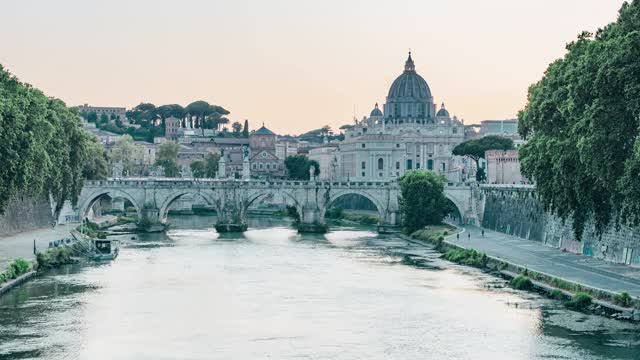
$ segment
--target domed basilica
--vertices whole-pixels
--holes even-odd
[[[365,180],[389,180],[401,176],[405,171],[413,169],[427,169],[444,173],[450,181],[458,181],[461,159],[452,155],[453,148],[464,140],[464,124],[455,117],[451,117],[443,102],[438,110],[427,82],[417,72],[410,52],[402,74],[395,79],[390,88],[382,111],[377,103],[369,115],[346,130],[345,139],[339,146],[334,158],[337,177],[344,179]]]

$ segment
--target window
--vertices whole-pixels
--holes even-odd
[[[429,170],[433,170],[433,160],[431,159],[430,158],[427,162],[427,169]]]
[[[416,169],[420,169],[420,163],[418,162],[416,162]]]
[[[384,168],[384,162],[383,158],[379,158],[378,161],[378,170],[383,170]]]
[[[396,163],[396,169],[399,170],[400,168],[400,163],[398,160]]]
[[[263,169],[263,165],[261,162],[259,165],[259,169],[262,170]]]
[[[407,160],[407,164],[406,168],[407,170],[411,170],[413,168],[412,164],[412,160],[410,159]]]
[[[396,144],[396,148],[400,148],[400,144],[398,144],[400,143]]]
[[[366,147],[366,144],[362,143],[364,144],[361,144],[361,147],[364,148]]]
[[[366,169],[366,163],[367,162],[363,161],[361,163],[361,169]]]
[[[361,173],[362,177],[365,177],[365,172],[363,172]]]
[[[276,162],[275,164],[274,162],[273,167],[274,170],[278,168],[278,164]]]
[[[266,170],[269,170],[270,169],[270,165],[268,162],[266,165]]]
[[[252,169],[254,169],[254,171],[257,167],[255,163],[252,164]]]
[[[263,158],[266,158],[267,157],[267,153],[263,151],[261,155],[262,155]]]

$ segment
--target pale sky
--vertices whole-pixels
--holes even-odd
[[[572,41],[583,30],[593,31],[615,20],[623,0],[370,0],[366,1],[332,0],[313,1],[299,0],[91,0],[0,0],[0,63],[21,79],[64,101],[71,106],[83,104],[132,107],[141,102],[186,104],[201,99],[231,110],[231,121],[249,119],[252,129],[263,123],[277,133],[299,133],[328,124],[335,128],[352,121],[354,110],[358,118],[368,114],[376,102],[383,103],[392,82],[402,72],[408,49],[412,49],[416,69],[428,82],[436,103],[445,102],[448,110],[470,124],[484,120],[513,118],[525,104],[527,88],[541,77],[548,64],[564,54],[566,43]]]

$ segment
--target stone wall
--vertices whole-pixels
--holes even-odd
[[[557,217],[545,212],[533,189],[513,187],[513,188],[486,187],[482,189],[484,204],[482,220],[483,227],[544,244],[556,248],[571,252],[599,258],[611,262],[629,264],[633,266],[640,266],[640,228],[633,228],[622,226],[619,230],[611,225],[600,237],[596,233],[593,224],[587,225],[580,242],[576,240],[573,234],[570,220],[564,221]]]
[[[51,227],[54,222],[54,218],[52,214],[52,210],[47,197],[43,196],[38,198],[18,197],[10,201],[3,215],[0,215],[0,236],[8,235],[26,231],[44,228]]]

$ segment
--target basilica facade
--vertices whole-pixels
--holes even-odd
[[[455,117],[451,117],[444,105],[437,107],[427,82],[417,72],[410,52],[403,72],[392,84],[382,109],[376,104],[369,116],[359,121],[345,131],[345,140],[340,143],[334,157],[335,179],[369,180],[390,180],[402,176],[406,170],[425,169],[440,172],[451,181],[459,181],[461,177],[460,173],[463,159],[452,155],[453,148],[464,140],[464,124]]]

